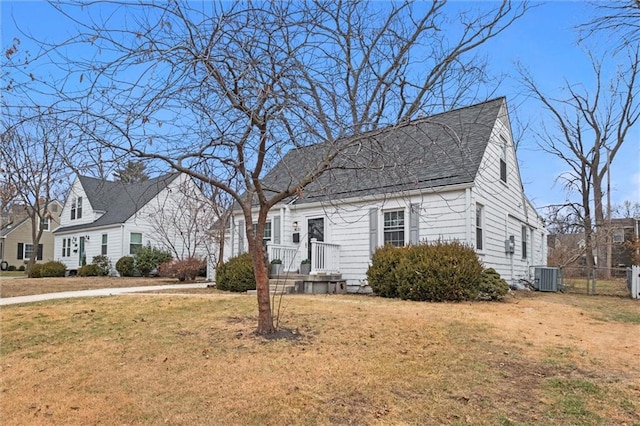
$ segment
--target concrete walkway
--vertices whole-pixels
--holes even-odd
[[[58,299],[86,297],[107,296],[118,295],[137,292],[153,291],[171,289],[182,289],[203,288],[207,288],[207,283],[196,283],[192,284],[186,284],[164,285],[117,288],[111,288],[61,292],[21,296],[6,298],[0,298],[0,306],[35,302]]]

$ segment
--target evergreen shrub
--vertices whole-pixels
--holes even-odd
[[[252,260],[250,253],[245,253],[241,255],[230,259],[226,262],[218,267],[216,273],[216,285],[218,289],[227,291],[238,292],[243,292],[256,289],[256,285]]]
[[[385,297],[399,297],[403,299],[422,301],[460,301],[477,299],[482,271],[482,267],[473,248],[467,246],[458,242],[443,242],[439,242],[401,247],[386,246],[379,249],[374,253],[371,266],[367,272],[368,280],[375,294]]]
[[[492,268],[483,270],[480,283],[479,290],[478,299],[483,300],[502,300],[509,291],[508,283]]]
[[[92,260],[92,264],[96,266],[98,274],[98,276],[105,276],[109,274],[111,268],[111,264],[109,258],[105,255],[97,255],[99,256],[94,256]]]
[[[137,250],[134,256],[135,267],[141,275],[146,277],[149,276],[152,271],[157,270],[158,266],[163,263],[168,262],[172,260],[172,255],[168,252],[155,247],[147,246]]]
[[[80,267],[77,272],[78,276],[84,277],[91,276],[100,276],[104,275],[98,265],[91,263],[93,264],[88,264]]]
[[[66,267],[64,263],[56,261],[50,261],[45,263],[41,264],[36,263],[32,265],[27,275],[31,278],[56,277],[65,277]]]
[[[135,262],[133,257],[129,256],[125,256],[121,258],[116,262],[116,269],[120,276],[125,277],[129,277],[134,276],[135,270]]]

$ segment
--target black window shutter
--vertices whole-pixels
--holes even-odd
[[[24,252],[24,247],[23,243],[18,243],[17,246],[17,258],[18,260],[22,260],[24,257],[23,258]]]
[[[43,260],[43,244],[38,244],[37,256],[37,260]]]

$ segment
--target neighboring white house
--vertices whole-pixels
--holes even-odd
[[[70,190],[62,211],[59,228],[55,230],[55,259],[64,263],[70,271],[77,270],[84,260],[90,264],[94,256],[106,255],[113,265],[122,257],[134,254],[137,248],[148,245],[172,251],[174,258],[205,257],[208,253],[205,246],[208,239],[202,230],[210,225],[204,218],[208,213],[207,203],[202,194],[190,177],[179,173],[173,173],[137,183],[123,183],[82,176],[76,178]]]
[[[302,191],[301,196],[286,200],[270,211],[264,237],[267,242],[270,259],[282,258],[286,270],[297,271],[303,259],[310,258],[313,273],[340,273],[347,282],[349,291],[361,291],[374,249],[386,243],[401,245],[438,240],[463,242],[475,248],[484,266],[494,268],[509,282],[531,277],[531,266],[546,265],[546,232],[542,219],[524,193],[518,166],[505,97],[404,123],[370,134],[339,161],[337,165]],[[271,188],[284,188],[293,184],[323,154],[322,144],[289,151],[264,179]],[[225,257],[230,258],[247,249],[242,212],[233,211],[225,248]]]

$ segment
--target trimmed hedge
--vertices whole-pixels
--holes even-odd
[[[238,292],[243,292],[256,289],[256,284],[253,267],[252,258],[248,252],[241,255],[230,259],[225,263],[218,267],[216,273],[216,285],[218,289],[227,291]]]
[[[64,263],[56,261],[51,261],[41,264],[36,263],[31,266],[28,273],[28,277],[32,278],[55,277],[65,277],[66,267]]]
[[[88,264],[80,267],[78,270],[77,275],[82,277],[93,276],[100,276],[104,275],[98,265],[91,263],[93,264]]]
[[[414,245],[403,247],[387,246],[380,248],[374,253],[371,266],[367,272],[368,281],[374,292],[382,297],[399,297],[403,299],[422,301],[453,301],[474,300],[478,297],[482,268],[474,249],[458,242],[435,242],[437,243]]]

